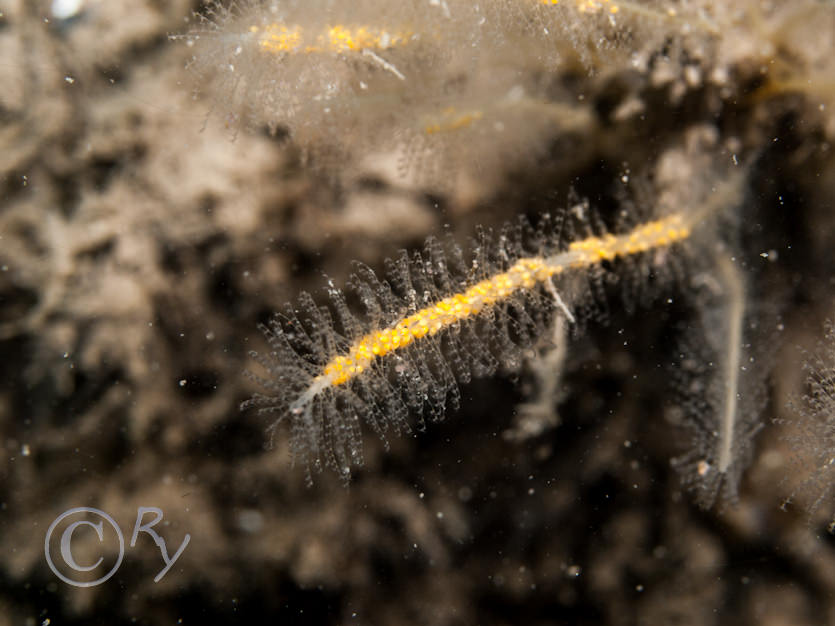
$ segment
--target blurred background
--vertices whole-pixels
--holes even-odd
[[[204,30],[195,10],[221,31],[229,14],[186,0],[1,1],[0,25],[0,624],[233,624],[265,619],[294,624],[835,624],[835,550],[829,475],[801,484],[831,457],[832,437],[802,405],[809,351],[823,351],[824,321],[833,315],[835,87],[832,64],[835,12],[832,2],[766,3],[625,3],[616,14],[607,3],[567,2],[552,52],[525,53],[496,80],[511,88],[497,95],[487,66],[457,86],[410,109],[350,108],[325,131],[301,113],[285,122],[265,105],[253,111],[231,89],[219,76],[241,39],[203,36],[213,57],[192,39],[168,36]],[[447,230],[463,246],[479,227],[497,227],[509,220],[588,203],[603,224],[618,224],[624,211],[685,202],[737,167],[746,167],[744,202],[734,210],[740,263],[748,272],[749,308],[758,314],[759,433],[738,501],[700,510],[670,464],[691,445],[682,424],[681,391],[698,391],[699,375],[681,375],[681,354],[699,343],[698,305],[679,281],[638,299],[639,284],[610,286],[557,357],[546,337],[520,372],[462,386],[462,408],[422,431],[391,440],[388,451],[372,434],[365,441],[365,463],[348,486],[327,472],[307,488],[302,469],[292,466],[285,428],[268,438],[269,418],[238,408],[256,389],[243,373],[266,344],[256,326],[305,289],[323,303],[324,274],[344,285],[354,259],[382,272],[384,260]],[[543,45],[519,26],[511,3],[497,3],[520,41]],[[525,85],[524,108],[489,107]],[[520,406],[537,398],[551,409],[535,419]],[[96,510],[58,518],[77,506]],[[244,80],[270,80],[265,71]]]

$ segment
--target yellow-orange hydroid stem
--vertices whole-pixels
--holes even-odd
[[[374,331],[358,339],[345,354],[334,357],[324,368],[322,374],[316,377],[313,387],[320,391],[329,385],[343,385],[364,371],[375,359],[407,346],[427,335],[435,335],[450,326],[477,315],[486,308],[509,298],[521,289],[530,289],[567,270],[586,267],[619,257],[625,257],[672,245],[690,238],[691,224],[680,214],[675,214],[639,226],[625,234],[589,238],[572,243],[566,251],[550,257],[531,257],[519,259],[507,270],[485,279],[460,292],[445,298],[406,317],[387,328]]]

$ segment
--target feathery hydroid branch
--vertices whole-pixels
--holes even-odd
[[[578,269],[622,256],[628,256],[644,252],[656,247],[666,247],[687,239],[691,232],[691,227],[680,213],[642,225],[628,233],[617,236],[593,237],[570,244],[568,251],[544,258],[532,257],[519,259],[508,271],[497,274],[414,314],[405,318],[392,327],[370,333],[351,346],[347,354],[335,358],[325,366],[323,374],[316,379],[314,386],[343,384],[362,372],[376,357],[383,357],[394,350],[402,348],[427,335],[435,335],[445,328],[479,314],[486,308],[511,296],[519,289],[530,289],[567,270]]]
[[[317,306],[307,294],[301,294],[300,303],[263,328],[272,353],[251,355],[270,373],[268,378],[250,376],[268,392],[256,395],[242,406],[280,414],[274,426],[286,419],[291,423],[291,443],[297,459],[319,471],[324,463],[347,478],[351,466],[362,464],[360,425],[364,421],[384,439],[389,426],[400,432],[409,430],[409,415],[442,418],[448,406],[458,407],[458,384],[495,372],[501,366],[516,370],[521,363],[521,352],[551,328],[555,314],[574,320],[571,309],[580,310],[591,293],[577,284],[593,285],[604,264],[644,256],[664,262],[651,252],[688,243],[700,224],[737,199],[740,177],[736,175],[710,193],[703,206],[647,221],[624,233],[595,235],[561,245],[563,214],[549,226],[508,228],[494,241],[483,241],[474,249],[475,257],[468,271],[459,248],[452,246],[448,254],[436,240],[428,240],[424,254],[389,262],[386,280],[379,280],[371,270],[361,266],[349,284],[366,308],[365,323],[349,310],[343,293],[331,284],[328,290],[332,308]]]

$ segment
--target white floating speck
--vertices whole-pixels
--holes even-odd
[[[77,15],[81,10],[85,0],[53,0],[51,7],[51,12],[54,18],[62,20],[67,20]]]

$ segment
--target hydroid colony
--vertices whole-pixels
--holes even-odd
[[[347,156],[358,160],[371,153],[389,152],[399,156],[401,174],[429,187],[450,187],[450,173],[471,172],[473,176],[496,175],[516,161],[521,166],[536,161],[547,148],[547,138],[575,123],[576,114],[558,95],[563,88],[549,78],[557,67],[585,73],[622,65],[647,66],[650,51],[666,40],[671,52],[683,40],[697,37],[700,45],[689,48],[690,55],[710,55],[711,24],[696,4],[684,3],[673,8],[657,3],[619,3],[582,0],[492,0],[476,3],[454,0],[424,0],[406,3],[363,0],[357,2],[247,0],[230,3],[212,3],[198,17],[198,25],[184,38],[193,49],[191,64],[199,93],[211,93],[215,117],[233,128],[248,127],[288,130],[319,170],[346,169]]]
[[[424,253],[389,261],[385,278],[380,280],[370,268],[358,266],[348,288],[365,309],[361,313],[350,310],[345,295],[331,283],[328,290],[330,307],[317,305],[307,293],[263,328],[272,352],[253,355],[269,376],[250,375],[265,391],[243,404],[278,416],[273,426],[290,421],[292,448],[309,476],[327,465],[347,479],[353,467],[362,464],[362,425],[368,426],[385,441],[387,430],[410,431],[410,417],[438,419],[460,403],[458,384],[502,370],[519,370],[523,352],[549,331],[559,316],[574,324],[589,301],[603,296],[598,291],[602,277],[625,277],[625,281],[668,280],[679,262],[695,272],[727,268],[719,277],[724,301],[717,307],[727,319],[728,331],[721,336],[732,342],[725,364],[714,374],[725,383],[715,392],[722,409],[700,414],[691,463],[679,463],[699,491],[699,502],[709,506],[720,492],[732,500],[754,429],[737,407],[747,399],[740,398],[737,377],[744,312],[740,272],[725,255],[718,237],[719,225],[728,223],[724,213],[741,202],[743,174],[737,173],[718,183],[700,204],[641,223],[621,232],[579,236],[565,213],[533,227],[524,222],[504,229],[497,237],[482,236],[468,262],[458,245],[428,240]],[[588,222],[579,223],[580,231],[589,230]]]
[[[686,419],[693,430],[693,450],[677,463],[698,490],[700,503],[709,506],[720,492],[732,500],[756,429],[757,415],[747,408],[744,341],[747,315],[745,277],[734,255],[734,220],[728,216],[741,204],[744,173],[715,175],[676,207],[647,209],[648,219],[610,233],[560,213],[554,222],[510,227],[494,239],[482,238],[468,261],[456,245],[429,240],[423,253],[389,262],[384,280],[360,266],[348,286],[365,310],[353,313],[344,294],[331,283],[328,306],[320,306],[307,294],[264,329],[272,352],[255,356],[269,375],[256,379],[266,391],[246,403],[290,422],[293,449],[309,473],[328,466],[344,476],[362,462],[361,425],[366,424],[385,439],[386,430],[407,431],[410,415],[437,419],[459,402],[458,384],[503,369],[518,370],[522,352],[550,330],[556,316],[583,321],[581,312],[599,289],[600,276],[617,276],[632,286],[672,274],[670,267],[682,262],[692,274],[708,273],[718,285],[719,296],[701,303],[718,317],[708,359],[706,397],[697,415]],[[201,80],[212,81],[215,104],[226,124],[286,129],[325,169],[348,156],[390,152],[400,160],[400,172],[437,189],[468,167],[481,177],[534,162],[548,149],[548,138],[577,118],[561,86],[553,81],[555,71],[605,74],[618,66],[648,72],[663,44],[666,60],[686,53],[692,68],[716,55],[733,20],[720,8],[707,13],[701,3],[526,0],[490,0],[478,3],[438,0],[409,3],[257,1],[209,5],[186,40],[194,50],[192,64]],[[727,80],[721,73],[705,77],[694,69],[687,74],[684,89]],[[615,114],[627,118],[641,111],[640,102]],[[572,221],[576,229],[557,228]]]

